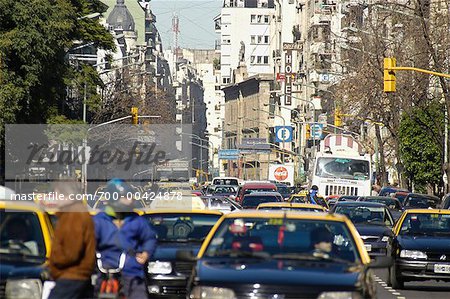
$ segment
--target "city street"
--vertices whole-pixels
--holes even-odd
[[[393,289],[387,285],[388,274],[388,270],[376,270],[375,273],[376,277],[377,289],[378,298],[387,299],[395,298],[400,299],[408,299],[412,298],[421,299],[425,298],[430,299],[434,298],[438,299],[445,298],[450,298],[450,284],[445,282],[425,281],[427,282],[411,282],[405,284],[405,290],[397,290]]]

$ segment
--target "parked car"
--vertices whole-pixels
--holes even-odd
[[[250,194],[254,192],[276,192],[277,188],[275,184],[268,182],[245,182],[243,186],[239,187],[237,194],[237,196],[235,200],[239,203],[241,203],[243,199],[244,196]]]
[[[214,227],[205,241],[196,258],[191,251],[180,250],[177,254],[179,260],[196,262],[192,276],[188,283],[188,298],[197,299],[206,298],[376,298],[373,271],[366,271],[371,268],[387,267],[391,264],[386,257],[371,261],[355,228],[346,217],[324,213],[303,213],[288,211],[242,211],[224,215]],[[332,253],[325,254],[317,248],[317,240],[326,235],[332,247]]]
[[[280,193],[276,192],[254,192],[244,196],[244,197],[241,204],[243,209],[256,209],[258,205],[262,203],[275,202],[283,202],[283,199]]]
[[[193,262],[184,262],[176,260],[176,251],[181,248],[191,250],[196,253],[212,227],[222,215],[219,211],[203,210],[188,210],[176,209],[160,210],[156,209],[147,212],[143,215],[150,223],[157,233],[158,245],[148,264],[146,274],[146,282],[148,291],[151,298],[186,298],[186,285],[192,271],[194,264]]]
[[[376,202],[384,204],[389,208],[394,219],[395,220],[399,219],[399,218],[403,211],[404,210],[402,205],[398,199],[390,197],[374,196],[367,196],[363,197],[359,197],[358,200],[359,201],[372,202]]]
[[[340,202],[333,207],[332,212],[345,215],[352,221],[359,233],[370,256],[383,256],[387,254],[387,243],[391,235],[392,237],[392,228],[394,225],[394,220],[388,208],[384,204],[372,202],[363,202],[356,201],[352,202]]]
[[[389,240],[388,249],[388,254],[393,257],[394,262],[389,272],[388,284],[396,289],[400,289],[404,288],[404,283],[410,281],[417,281],[434,280],[450,282],[450,210],[420,209],[412,209],[404,212],[394,228],[394,236]]]
[[[49,275],[45,268],[46,261],[50,254],[51,241],[53,237],[53,228],[47,213],[40,207],[32,202],[22,202],[0,201],[0,271],[1,275],[0,282],[0,298],[41,298],[42,294],[42,286],[45,281],[49,279]]]
[[[405,209],[423,209],[434,208],[438,208],[440,204],[440,200],[438,197],[430,195],[420,194],[415,193],[411,193],[406,196],[406,197],[403,205]]]

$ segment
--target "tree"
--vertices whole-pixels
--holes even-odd
[[[444,105],[439,103],[434,103],[426,107],[414,107],[411,114],[404,113],[401,120],[399,130],[400,152],[407,175],[415,187],[416,191],[425,192],[427,188],[430,190],[434,190],[433,186],[439,184],[442,176],[443,146],[442,141],[434,137],[443,131],[444,123]]]

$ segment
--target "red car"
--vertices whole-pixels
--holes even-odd
[[[235,200],[239,203],[242,203],[242,200],[245,195],[250,194],[254,192],[273,192],[277,191],[277,187],[274,183],[266,182],[248,182],[243,185],[243,186],[239,188],[237,196]]]

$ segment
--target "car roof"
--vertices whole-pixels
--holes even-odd
[[[223,217],[228,218],[279,218],[298,219],[325,220],[343,222],[347,220],[347,216],[336,214],[332,214],[325,212],[309,212],[295,211],[263,210],[241,210],[237,211],[234,211],[230,213],[223,216]]]
[[[317,208],[322,210],[324,209],[322,206],[314,204],[304,203],[300,203],[280,202],[271,202],[269,203],[262,203],[257,207],[284,207],[303,208]]]
[[[410,214],[412,213],[417,214],[446,214],[450,215],[450,210],[444,209],[408,209],[410,210],[406,210],[405,213]]]
[[[418,193],[410,193],[409,192],[408,197],[421,197],[435,200],[439,200],[439,198],[433,195],[422,194]]]
[[[367,199],[371,199],[386,200],[398,200],[398,199],[387,196],[362,196],[361,198]]]
[[[191,209],[193,210],[185,209],[144,209],[142,210],[144,215],[159,214],[195,214],[216,215],[222,215],[222,213],[216,210],[212,210],[206,209],[202,210],[198,209]]]
[[[34,202],[28,201],[11,201],[3,200],[1,201],[0,202],[0,207],[1,209],[22,210],[38,212],[45,212],[44,208]]]
[[[386,207],[386,205],[382,203],[373,202],[357,201],[343,201],[337,203],[336,206],[356,206],[375,207]]]
[[[243,188],[254,187],[270,187],[272,188],[277,186],[273,183],[267,182],[246,182],[245,184],[244,182]]]
[[[249,194],[244,195],[244,197],[262,196],[270,196],[268,195],[276,196],[280,196],[282,195],[278,192],[273,191],[275,192],[253,192]]]

